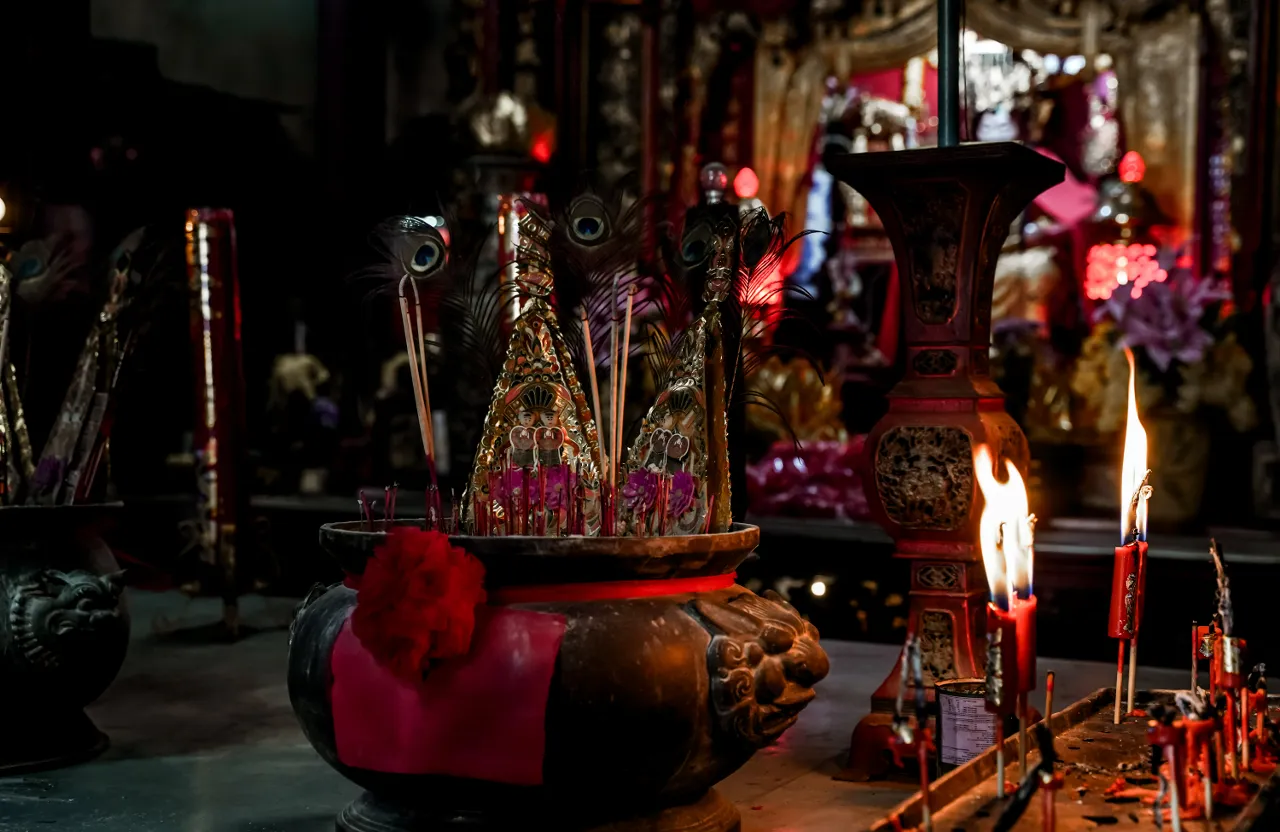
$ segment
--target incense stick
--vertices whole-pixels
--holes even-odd
[[[1250,769],[1249,724],[1249,694],[1247,686],[1240,690],[1241,710],[1241,741],[1240,748],[1242,769],[1247,773]]]
[[[1127,713],[1133,713],[1135,706],[1135,693],[1138,635],[1136,631],[1130,641],[1130,649],[1128,675],[1127,700]]]
[[[595,360],[588,316],[584,310],[581,317],[583,328],[588,367],[595,421],[597,430],[597,444],[599,475],[603,479],[606,466],[606,455],[604,449],[603,437],[600,433],[601,417],[601,410]]]
[[[1192,638],[1191,641],[1191,685],[1190,690],[1192,694],[1196,694],[1198,687],[1198,631],[1197,622],[1193,619],[1191,629]]]
[[[617,407],[618,403],[617,385],[619,374],[618,349],[619,345],[618,334],[618,316],[616,310],[616,284],[615,286],[615,306],[612,319],[612,330],[610,348],[610,396],[609,467],[609,475],[608,479],[612,490],[616,490],[616,478],[618,463],[615,452],[616,442],[618,411]]]
[[[425,334],[422,319],[421,301],[416,281],[410,280],[410,285],[413,290],[416,321],[416,333],[418,352],[418,365],[414,368],[421,376],[421,391],[423,406],[427,421],[425,428],[430,445],[429,450],[430,457],[433,462],[435,457],[434,426],[429,394],[428,374],[426,368],[426,353]]]
[[[1018,738],[1019,770],[1021,774],[1025,774],[1027,763],[1027,702],[1025,693],[1019,693],[1017,697],[1018,723]]]
[[[997,774],[996,781],[997,796],[1003,800],[1006,792],[1005,787],[1004,731],[1002,716],[996,714],[996,734],[995,738]]]
[[[630,338],[633,303],[636,289],[633,285],[628,292],[625,310],[625,324],[623,332],[623,343],[621,357],[621,372],[619,383],[618,423],[615,432],[615,449],[614,458],[618,468],[616,476],[623,477],[622,470],[623,421],[625,417],[626,385],[628,370]]]
[[[407,352],[410,364],[411,380],[420,427],[420,431],[424,452],[430,461],[432,455],[433,441],[430,434],[430,420],[425,408],[425,400],[421,389],[422,381],[418,368],[417,348],[408,306],[409,302],[405,292],[405,283],[413,284],[407,276],[401,279],[399,299]]]
[[[1049,732],[1051,737],[1053,733],[1052,722],[1055,673],[1053,670],[1049,670],[1046,675],[1045,696],[1045,712],[1043,717],[1044,725]]]
[[[1115,691],[1115,696],[1114,717],[1113,724],[1119,724],[1121,715],[1123,684],[1123,675],[1124,655],[1125,647],[1124,640],[1117,640],[1118,650]]]

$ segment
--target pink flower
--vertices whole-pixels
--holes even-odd
[[[678,471],[672,478],[668,502],[668,513],[674,517],[681,517],[693,506],[696,489],[696,482],[692,475],[685,471]]]
[[[630,473],[626,484],[623,489],[623,497],[625,506],[632,512],[649,511],[653,506],[656,500],[657,490],[657,475],[651,472],[638,470]]]
[[[543,468],[546,484],[548,510],[558,510],[561,506],[562,495],[566,488],[566,474],[564,466],[555,465]],[[521,496],[526,480],[526,470],[518,468],[509,468],[499,481],[495,498],[504,503],[509,493],[514,500]],[[539,479],[537,471],[530,469],[527,473],[527,480],[529,491],[529,506],[539,505],[540,497]]]
[[[1199,363],[1215,341],[1214,336],[1203,324],[1210,305],[1229,299],[1229,293],[1208,280],[1201,280],[1184,273],[1175,280],[1147,285],[1139,297],[1133,299],[1131,287],[1119,287],[1095,314],[1095,320],[1112,319],[1120,336],[1120,345],[1143,351],[1160,372],[1166,372],[1174,360],[1187,364]]]

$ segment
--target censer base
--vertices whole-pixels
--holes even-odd
[[[367,791],[345,808],[336,819],[336,831],[341,832],[431,832],[449,830],[510,830],[522,828],[542,828],[581,832],[737,832],[741,829],[740,816],[736,808],[715,790],[711,790],[695,803],[662,809],[655,812],[597,825],[579,825],[570,819],[551,818],[541,813],[513,815],[510,807],[492,813],[479,811],[455,811],[396,802]]]
[[[69,713],[45,714],[35,718],[29,713],[24,713],[16,723],[0,728],[0,735],[5,738],[0,747],[0,777],[53,769],[84,762],[101,754],[110,745],[107,736],[100,731],[83,711]]]

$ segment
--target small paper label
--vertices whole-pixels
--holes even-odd
[[[938,699],[940,710],[940,762],[944,765],[958,766],[964,764],[992,746],[995,741],[995,716],[986,710],[984,698],[954,696],[939,693]]]

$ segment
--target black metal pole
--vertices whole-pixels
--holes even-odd
[[[951,147],[959,144],[959,131],[960,113],[958,98],[960,85],[959,47],[961,34],[960,27],[961,9],[965,0],[937,0],[938,31],[938,84],[939,120],[938,143],[940,147]]]

